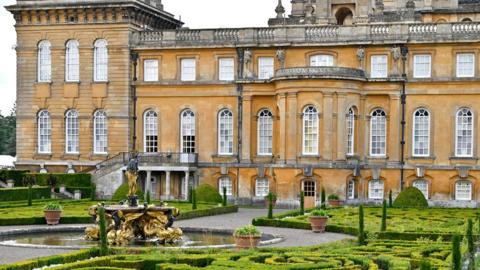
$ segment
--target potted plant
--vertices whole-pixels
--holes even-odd
[[[271,192],[270,192],[264,197],[265,203],[265,205],[268,209],[269,205],[269,197],[271,194],[272,198],[272,203],[273,207],[275,207],[277,199],[277,195],[275,193]]]
[[[341,206],[341,202],[342,203],[338,195],[334,194],[332,194],[328,196],[328,201],[329,205],[333,207],[337,207]]]
[[[261,239],[261,233],[255,226],[251,225],[246,225],[248,226],[241,227],[236,229],[233,236],[234,236],[235,243],[237,248],[242,249],[253,248],[257,247]]]
[[[48,225],[58,225],[61,217],[62,210],[62,206],[59,204],[55,202],[50,202],[44,206],[44,213],[46,221]]]
[[[324,210],[319,210],[317,209],[310,212],[309,221],[311,225],[312,231],[316,233],[321,233],[325,232],[325,228],[328,220],[328,216],[326,211]]]

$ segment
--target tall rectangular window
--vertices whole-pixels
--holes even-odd
[[[419,109],[414,113],[413,124],[413,156],[419,156],[424,157],[430,155],[430,116],[428,111],[424,109]]]
[[[38,82],[50,82],[51,80],[51,45],[49,41],[45,40],[39,43],[38,48]]]
[[[303,118],[303,155],[318,155],[318,129],[319,123],[318,118],[318,112],[316,108],[312,106],[309,106],[304,109]]]
[[[196,59],[190,58],[192,59],[181,59],[181,81],[195,81],[196,79]]]
[[[475,75],[475,55],[472,53],[458,53],[457,56],[456,71],[457,69],[457,77],[474,77]]]
[[[431,55],[427,54],[417,54],[419,55],[414,55],[414,78],[430,78],[431,76]]]
[[[218,120],[218,150],[220,155],[233,155],[233,114],[229,109],[224,109],[219,113]]]
[[[155,111],[151,110],[149,110],[145,112],[144,117],[144,151],[148,153],[153,153],[158,152],[158,115]]]
[[[355,143],[355,112],[353,108],[350,108],[348,113],[347,116],[346,123],[347,121],[347,155],[352,156],[354,155],[355,151],[354,147]]]
[[[370,141],[370,155],[373,156],[382,156],[382,157],[386,155],[386,114],[382,109],[378,109],[373,112],[371,116]]]
[[[147,59],[149,60],[144,60],[144,81],[147,82],[151,82],[158,81],[158,60],[154,59]]]
[[[50,114],[47,110],[42,110],[38,115],[38,124],[37,122],[38,128],[38,152],[42,154],[47,154],[51,153],[51,119]]]
[[[108,58],[108,54],[107,41],[103,39],[100,39],[95,42],[94,47],[94,81],[97,82],[107,82],[108,80],[108,65],[109,63]]]
[[[375,55],[371,56],[371,77],[374,78],[387,78],[388,76],[388,59],[387,55]]]
[[[78,114],[75,110],[71,110],[67,112],[66,117],[66,153],[69,154],[78,154],[79,152],[79,127]]]
[[[233,81],[234,79],[234,59],[232,58],[220,58],[219,61],[219,80],[222,81]]]
[[[94,117],[94,153],[97,154],[107,154],[108,144],[108,132],[107,117],[106,113],[102,110],[99,110],[95,112]]]
[[[274,58],[272,57],[259,57],[258,60],[258,78],[261,79],[269,79],[273,77],[274,73]]]

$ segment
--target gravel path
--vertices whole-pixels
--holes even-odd
[[[179,221],[173,225],[177,227],[192,227],[201,228],[224,229],[232,230],[238,227],[250,224],[253,218],[266,215],[267,210],[263,209],[249,209],[241,208],[238,213],[234,213],[215,216],[198,218],[189,220]],[[284,237],[286,240],[271,246],[278,247],[308,246],[337,241],[345,239],[351,239],[351,236],[333,233],[316,234],[306,230],[302,230],[267,227],[258,227],[263,232]],[[39,249],[31,248],[9,247],[0,246],[0,265],[7,264],[34,258],[59,254],[68,253],[72,250],[58,249],[49,249],[45,248]],[[41,228],[48,227],[45,225],[34,225],[32,226],[6,226],[0,227],[0,232],[8,231],[14,229]],[[60,225],[56,227],[68,226],[72,225]],[[278,210],[275,212],[280,212],[285,210]]]

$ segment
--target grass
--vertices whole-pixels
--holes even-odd
[[[477,219],[478,210],[472,209],[443,209],[439,208],[419,209],[406,209],[388,208],[387,213],[387,231],[402,232],[422,232],[445,233],[464,233],[466,224],[468,218]],[[358,227],[358,208],[354,207],[345,207],[341,208],[331,209],[327,211],[330,217],[329,224],[341,226]],[[375,232],[380,230],[381,226],[382,208],[374,207],[364,207],[365,215],[365,230]],[[298,216],[285,216],[280,214],[278,217],[283,220],[308,223],[308,215]]]

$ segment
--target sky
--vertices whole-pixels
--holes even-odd
[[[277,4],[277,0],[162,0],[165,10],[175,15],[178,20],[180,16],[186,27],[193,28],[247,27],[263,27],[267,26],[268,18],[276,17],[274,10]],[[0,48],[0,112],[4,115],[8,114],[13,106],[16,98],[16,59],[14,47],[16,43],[16,36],[14,26],[14,21],[12,15],[3,8],[0,8],[0,31],[1,35]],[[16,0],[0,0],[0,6],[14,4]],[[290,4],[288,0],[283,0],[285,6],[288,10]]]

